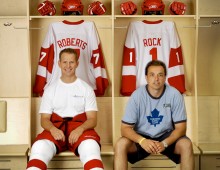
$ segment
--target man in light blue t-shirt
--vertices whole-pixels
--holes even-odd
[[[121,128],[122,137],[116,142],[115,149],[114,170],[121,170],[127,169],[127,161],[134,163],[143,159],[151,154],[155,154],[160,153],[165,155],[177,164],[181,163],[180,166],[182,170],[194,170],[194,160],[191,140],[186,135],[186,122],[187,120],[185,106],[183,96],[175,88],[170,86],[165,83],[167,73],[165,64],[162,61],[154,60],[147,64],[145,70],[145,74],[147,82],[147,85],[139,87],[131,96],[127,104],[124,115],[122,119]]]

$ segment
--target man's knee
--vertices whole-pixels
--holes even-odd
[[[187,138],[183,138],[179,140],[178,141],[176,145],[176,149],[174,150],[178,151],[176,152],[180,154],[183,153],[187,153],[185,152],[190,153],[194,152],[193,151],[193,146],[191,140]]]
[[[122,151],[130,152],[128,151],[132,150],[132,146],[134,145],[134,142],[133,142],[127,138],[123,137],[120,137],[117,141],[114,147],[114,150],[116,154],[119,153],[124,152]]]
[[[91,139],[88,139],[82,142],[81,143],[78,148],[78,152],[80,157],[81,162],[83,163],[84,167],[85,170],[90,169],[104,169],[103,164],[101,159],[100,148],[100,147],[96,141]]]
[[[56,153],[56,147],[54,143],[48,140],[40,140],[36,141],[33,145],[31,150],[31,154],[30,159],[39,159],[43,161],[47,164],[53,157]]]

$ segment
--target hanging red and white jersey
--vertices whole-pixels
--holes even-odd
[[[135,89],[142,85],[146,84],[145,73],[145,68],[148,62],[152,60],[161,60],[166,64],[167,68],[167,83],[176,88],[182,93],[186,92],[185,87],[185,82],[184,71],[183,58],[181,46],[174,22],[170,21],[165,21],[161,20],[157,21],[135,21],[130,23],[128,30],[124,48],[123,59],[121,94],[125,96],[130,96]]]
[[[50,25],[46,36],[41,48],[40,53],[40,57],[38,67],[37,74],[34,87],[33,92],[42,95],[45,88],[61,77],[61,71],[58,65],[59,55],[60,51],[66,48],[73,48],[78,52],[79,56],[79,65],[76,71],[76,75],[83,80],[89,84],[94,90],[97,95],[103,95],[108,85],[108,81],[104,61],[104,59],[98,34],[94,23],[90,21],[86,21],[82,20],[77,22],[70,22],[65,20],[61,22],[55,22]]]

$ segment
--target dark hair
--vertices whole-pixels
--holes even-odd
[[[79,57],[77,52],[75,52],[77,51],[71,48],[66,48],[62,50],[61,50],[59,54],[59,60],[61,60],[61,57],[63,53],[65,53],[74,54],[76,58],[76,60],[77,62]]]
[[[167,75],[167,71],[165,63],[159,60],[153,60],[149,62],[146,66],[145,71],[145,75],[149,74],[148,73],[148,70],[150,66],[162,66],[164,69],[165,77]]]

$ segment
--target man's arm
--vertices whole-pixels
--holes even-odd
[[[175,142],[176,140],[185,135],[186,135],[186,122],[182,122],[180,123],[174,124],[175,128],[172,132],[171,135],[164,140],[168,145],[168,146]]]
[[[41,113],[41,124],[42,128],[43,128],[51,133],[55,140],[60,140],[65,141],[65,136],[62,130],[59,129],[55,127],[51,121],[50,122],[51,114]]]
[[[87,111],[86,113],[87,119],[84,123],[75,129],[70,133],[69,139],[69,143],[71,144],[75,143],[78,139],[83,133],[85,131],[89,129],[94,129],[96,127],[97,123],[97,111]]]
[[[133,127],[135,126],[131,125],[130,125],[123,123],[121,125],[121,132],[122,136],[127,138],[136,143],[139,143],[141,147],[147,151],[149,153],[158,153],[157,143],[159,142],[153,140],[147,139],[143,137],[134,131]]]
[[[80,126],[79,127],[83,129],[83,131],[90,129],[94,129],[96,127],[97,123],[97,111],[88,111],[86,112],[87,120]]]
[[[139,142],[143,137],[134,131],[133,127],[134,127],[133,125],[125,124],[126,123],[121,123],[121,134],[122,136],[127,138],[136,143],[140,143]]]

